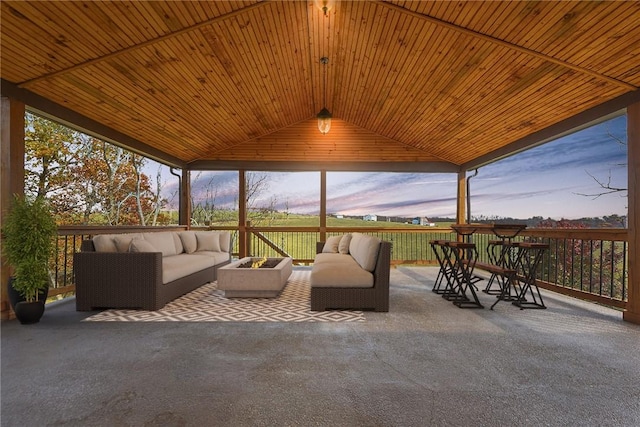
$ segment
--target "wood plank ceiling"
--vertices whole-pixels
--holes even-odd
[[[333,1],[326,17],[315,2],[295,1],[199,1],[2,1],[1,6],[1,76],[5,83],[45,98],[157,150],[184,165],[212,162],[330,162],[335,164],[365,162],[441,162],[458,166],[488,155],[534,133],[640,87],[640,2],[547,1],[455,2],[427,1]],[[329,135],[318,134],[315,116],[324,105],[322,56],[330,58],[326,70],[326,106],[335,117]]]

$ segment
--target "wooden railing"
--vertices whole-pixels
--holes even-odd
[[[531,240],[550,244],[550,250],[546,253],[539,276],[539,286],[580,298],[587,299],[615,307],[625,308],[627,299],[627,229],[526,229],[516,240]],[[352,232],[358,232],[375,236],[393,243],[392,265],[437,265],[436,261],[428,242],[435,239],[456,240],[456,235],[450,228],[429,228],[416,226],[415,228],[356,228],[328,227],[321,232],[320,227],[248,227],[245,239],[247,253],[254,256],[291,256],[296,264],[310,264],[314,257],[315,244],[323,234],[327,237]],[[98,234],[152,231],[166,231],[183,230],[187,227],[95,227],[65,226],[59,228],[58,249],[51,268],[54,285],[50,290],[50,296],[64,296],[73,294],[73,252],[79,250],[81,240]],[[486,262],[486,248],[489,240],[495,239],[494,235],[478,233],[471,237],[477,246],[482,260]],[[233,235],[233,254],[238,256],[241,237],[237,227],[204,227],[200,229],[219,229],[230,230]]]

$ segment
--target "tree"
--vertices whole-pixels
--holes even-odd
[[[611,180],[611,169],[609,169],[608,177],[606,179],[602,178],[599,178],[587,171],[585,172],[598,184],[602,191],[591,193],[576,193],[576,194],[587,197],[592,197],[594,200],[602,196],[610,194],[626,192],[628,188],[624,187],[617,187],[612,185]],[[619,138],[614,135],[609,131],[607,131],[607,135],[616,142],[619,146],[626,148],[627,142]],[[621,167],[626,167],[628,163],[620,163],[614,166]],[[626,197],[626,194],[623,196]]]

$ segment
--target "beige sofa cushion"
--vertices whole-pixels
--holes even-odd
[[[350,243],[352,238],[352,234],[346,234],[341,237],[338,248],[338,252],[341,254],[349,254]]]
[[[144,239],[149,242],[160,252],[162,252],[163,256],[177,255],[176,247],[176,243],[174,239],[175,232],[150,232],[148,233],[143,233]]]
[[[343,236],[334,236],[327,238],[327,239],[323,248],[322,253],[338,253],[339,251],[339,244],[342,237]]]
[[[126,233],[124,234],[120,234],[114,235],[114,241],[117,248],[117,251],[122,253],[129,252],[130,244],[133,239],[143,239],[142,233]]]
[[[196,236],[194,231],[183,231],[178,233],[183,245],[184,250],[187,254],[191,254],[197,250],[197,241]]]
[[[223,252],[227,252],[227,253],[231,251],[231,233],[227,231],[220,231],[216,233],[220,234],[219,235],[219,240],[220,250]]]
[[[141,238],[133,238],[130,243],[129,252],[135,253],[148,252],[154,253],[156,252],[161,252],[153,246],[153,244],[148,241]]]
[[[219,233],[208,231],[203,231],[201,232],[196,232],[197,247],[196,251],[215,251],[220,252],[220,237]]]
[[[328,253],[321,253],[315,255],[314,265],[311,273],[310,282],[312,287],[339,287],[368,288],[373,287],[374,281],[373,274],[361,268],[352,256],[342,254]]]
[[[162,257],[162,280],[163,284],[166,284],[189,275],[200,271],[214,265],[210,256],[202,255],[199,253],[189,254],[183,253],[177,255]],[[213,280],[213,273],[210,279]]]
[[[119,252],[115,244],[114,237],[113,235],[97,235],[92,238],[94,246],[96,252],[114,252],[112,253]]]
[[[352,238],[349,247],[349,253],[362,268],[370,272],[372,272],[375,268],[379,249],[381,241],[379,238],[359,233],[352,233]]]

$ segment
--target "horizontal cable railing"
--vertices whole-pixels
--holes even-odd
[[[538,276],[539,286],[574,296],[621,308],[626,306],[628,287],[627,229],[527,229],[515,238],[516,241],[530,240],[550,244]],[[429,240],[456,240],[457,234],[448,228],[360,228],[327,227],[324,232],[327,237],[356,232],[375,236],[392,243],[392,265],[438,265],[429,244]],[[296,264],[310,264],[314,260],[316,243],[321,237],[320,227],[247,227],[247,247],[249,255],[272,257],[291,256]],[[73,275],[73,253],[79,250],[81,241],[99,234],[185,230],[185,226],[165,227],[132,227],[60,226],[58,232],[58,242],[55,257],[51,261],[52,286],[49,293],[50,297],[62,297],[73,294],[75,290]],[[490,240],[498,240],[493,234],[477,233],[470,237],[476,245],[482,261],[488,262],[486,249]],[[239,254],[239,227],[203,227],[198,229],[231,230],[234,256]]]

